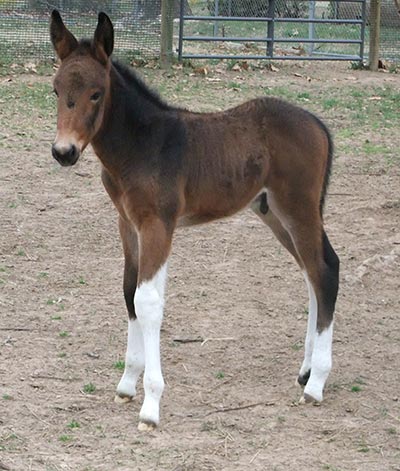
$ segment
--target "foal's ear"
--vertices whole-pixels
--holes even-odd
[[[71,52],[77,48],[78,42],[74,35],[67,29],[63,22],[59,12],[54,9],[51,15],[50,31],[50,35],[53,46],[58,56],[63,61]]]
[[[94,36],[94,44],[95,52],[98,58],[102,61],[106,60],[112,53],[114,45],[114,31],[112,23],[109,17],[104,13],[100,12],[98,16],[98,24]]]

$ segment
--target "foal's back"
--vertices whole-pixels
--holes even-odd
[[[178,112],[184,124],[186,144],[183,159],[183,166],[186,183],[185,190],[187,213],[209,214],[210,219],[231,215],[246,206],[265,188],[273,192],[282,192],[282,181],[287,191],[295,191],[301,176],[302,182],[301,189],[310,188],[318,197],[322,196],[324,176],[329,165],[329,136],[322,124],[314,115],[296,106],[276,98],[265,97],[252,100],[225,111],[213,113],[194,113],[186,111]]]

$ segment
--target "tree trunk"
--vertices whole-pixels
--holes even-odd
[[[369,60],[369,66],[370,70],[374,71],[378,71],[379,59],[379,53],[380,31],[381,7],[381,0],[371,0],[370,17],[370,37]]]
[[[161,13],[161,0],[139,0],[140,7],[142,12],[145,19],[156,19]],[[180,11],[180,0],[174,0],[174,6],[173,13],[175,18],[179,17]],[[191,14],[191,10],[189,5],[188,0],[184,0],[184,10],[185,14]]]

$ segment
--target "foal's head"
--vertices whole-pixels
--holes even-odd
[[[61,165],[66,166],[74,165],[82,152],[99,130],[101,126],[108,98],[109,84],[110,58],[113,48],[113,26],[108,16],[103,13],[99,14],[97,27],[92,41],[78,41],[75,37],[65,26],[58,11],[54,10],[51,18],[50,35],[55,51],[62,62],[54,79],[54,91],[58,98],[58,109],[57,134],[52,149],[53,156]]]

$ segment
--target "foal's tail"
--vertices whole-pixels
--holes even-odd
[[[320,200],[320,213],[322,218],[325,201],[326,194],[329,183],[331,171],[334,150],[334,146],[332,137],[330,132],[326,125],[317,117],[314,114],[313,117],[316,121],[320,128],[325,132],[328,142],[328,151],[326,167],[323,183]]]

